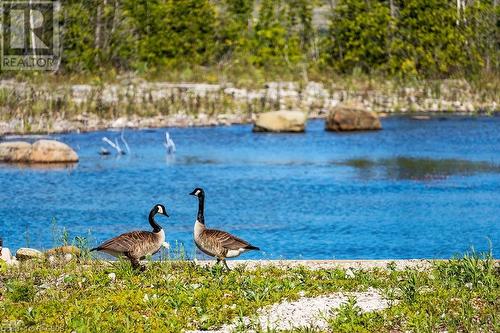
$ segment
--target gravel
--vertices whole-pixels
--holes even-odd
[[[313,327],[320,330],[324,330],[329,327],[325,318],[332,316],[332,310],[338,309],[341,305],[348,302],[349,297],[356,297],[356,305],[364,312],[378,311],[389,307],[389,303],[382,297],[376,289],[371,289],[366,292],[339,292],[324,296],[314,297],[303,297],[296,301],[287,301],[264,308],[257,311],[257,318],[248,318],[246,317],[242,319],[244,325],[254,324],[263,331],[284,330],[290,330],[296,328]],[[233,323],[224,326],[218,330],[210,331],[190,331],[189,333],[209,332],[212,333],[226,333],[234,331],[238,327],[238,323]]]

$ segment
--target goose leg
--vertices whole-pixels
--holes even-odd
[[[133,268],[135,269],[139,269],[140,271],[144,271],[145,269],[145,267],[141,265],[138,259],[133,257],[128,253],[126,255],[128,259],[129,259],[131,263]]]
[[[231,271],[231,269],[229,268],[225,259],[222,260],[222,261],[224,265],[227,270],[227,271]]]
[[[136,269],[140,269],[141,267],[141,266],[138,259],[132,259],[130,260],[133,268]]]

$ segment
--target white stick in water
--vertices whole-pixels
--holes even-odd
[[[176,148],[174,141],[171,139],[169,134],[168,131],[165,134],[165,141],[164,146],[166,147],[168,155],[169,154],[173,154],[174,152],[175,154]]]
[[[118,154],[125,154],[125,153],[121,148],[118,143],[116,139],[115,138],[115,143],[114,143],[106,137],[103,137],[102,140],[107,143],[116,150]]]
[[[122,149],[121,148],[121,147],[118,142],[117,138],[115,138],[114,142],[117,147],[118,147],[119,151],[118,153],[124,155],[127,153]]]
[[[125,141],[124,133],[124,129],[122,129],[121,136],[121,140],[123,143],[128,154],[130,154],[130,149],[128,144],[126,140]]]

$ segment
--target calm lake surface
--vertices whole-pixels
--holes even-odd
[[[128,130],[124,132],[133,154],[119,157],[98,155],[99,147],[106,147],[101,137],[119,138],[120,132],[100,132],[51,136],[74,147],[80,156],[80,163],[72,169],[20,169],[5,165],[0,166],[0,232],[5,246],[14,249],[27,245],[38,248],[50,248],[56,242],[62,228],[68,230],[70,241],[76,236],[88,237],[91,246],[125,231],[148,228],[147,215],[155,203],[164,203],[171,217],[157,219],[163,226],[172,247],[184,247],[187,257],[194,257],[192,230],[197,210],[197,199],[188,195],[198,185],[206,190],[206,222],[208,226],[227,230],[260,247],[264,251],[245,254],[241,258],[337,259],[420,258],[448,258],[470,249],[487,250],[491,241],[495,257],[500,249],[500,118],[475,118],[451,117],[422,121],[401,117],[383,118],[384,131],[342,134],[325,132],[323,121],[309,121],[306,134],[253,134],[249,125],[203,128],[173,128],[168,130],[177,145],[176,157],[167,157],[163,144],[165,129],[145,130]]]

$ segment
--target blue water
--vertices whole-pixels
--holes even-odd
[[[383,119],[384,130],[375,132],[349,133],[324,132],[322,121],[310,121],[305,134],[253,134],[249,125],[225,127],[190,128],[173,128],[168,130],[178,146],[175,158],[167,158],[163,144],[165,129],[145,130],[127,130],[125,134],[133,154],[120,157],[98,155],[102,136],[119,137],[118,132],[57,135],[52,137],[73,146],[81,157],[77,167],[66,169],[15,168],[7,165],[0,166],[0,234],[4,239],[4,245],[13,249],[27,245],[40,248],[51,248],[60,232],[54,232],[53,218],[59,231],[64,228],[68,231],[70,241],[76,236],[86,236],[92,245],[123,232],[136,229],[149,229],[147,218],[150,208],[157,203],[165,203],[171,218],[157,218],[166,230],[167,238],[171,245],[183,246],[188,256],[193,257],[192,229],[197,209],[197,199],[187,194],[196,186],[206,190],[206,222],[208,226],[229,231],[262,248],[261,252],[247,253],[241,258],[313,258],[317,259],[448,258],[468,250],[472,245],[478,251],[487,250],[491,241],[494,254],[500,250],[500,118],[438,118],[428,121],[419,121],[401,117]]]

